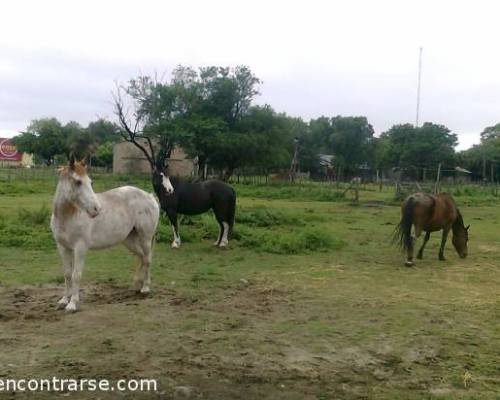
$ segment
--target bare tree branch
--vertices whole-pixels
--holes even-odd
[[[115,109],[114,111],[116,116],[118,117],[119,123],[123,130],[120,133],[121,137],[127,142],[132,143],[144,153],[149,163],[152,171],[156,168],[156,163],[154,147],[151,138],[143,135],[139,128],[139,127],[142,122],[142,116],[137,111],[133,113],[135,119],[133,129],[131,126],[131,121],[127,118],[128,112],[124,110],[124,103],[122,95],[122,88],[117,84],[116,92],[112,94]],[[137,141],[137,139],[145,139],[148,144],[150,152],[148,152],[146,148]]]

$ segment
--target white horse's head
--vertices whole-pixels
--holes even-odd
[[[62,178],[65,182],[61,195],[68,201],[74,204],[79,208],[87,212],[89,216],[93,218],[97,216],[101,210],[101,206],[92,188],[92,182],[87,173],[86,163],[84,160],[76,161],[73,156],[70,159],[69,167],[62,168],[60,182]]]

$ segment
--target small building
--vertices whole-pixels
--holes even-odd
[[[0,167],[31,167],[33,164],[33,155],[25,153],[19,152],[16,147],[12,142],[11,139],[5,138],[0,138]]]
[[[132,174],[151,173],[150,165],[143,152],[132,143],[123,141],[115,144],[113,148],[113,173],[118,174]],[[170,175],[184,177],[192,176],[195,171],[195,161],[189,158],[182,148],[176,147],[172,152],[170,157],[167,161]],[[147,142],[143,139],[138,142],[147,149],[149,149]]]

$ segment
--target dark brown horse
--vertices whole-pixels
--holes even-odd
[[[430,237],[431,232],[442,231],[442,238],[439,253],[439,260],[445,260],[444,255],[444,249],[449,231],[452,230],[453,234],[452,242],[458,254],[461,258],[465,258],[467,255],[468,232],[469,226],[465,227],[462,216],[451,195],[444,193],[433,195],[422,193],[415,193],[406,198],[402,206],[402,218],[395,231],[395,238],[400,245],[407,253],[407,260],[405,265],[409,266],[413,266],[414,239],[411,234],[412,226],[415,226],[415,235],[417,239],[424,230],[426,233],[423,243],[417,255],[418,260],[422,258],[424,248]]]

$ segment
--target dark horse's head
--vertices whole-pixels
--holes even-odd
[[[468,251],[467,245],[468,239],[468,232],[470,225],[464,226],[462,215],[459,212],[457,218],[453,226],[453,237],[452,242],[459,256],[463,258],[467,257]]]
[[[156,191],[160,191],[166,195],[170,195],[174,193],[174,188],[171,182],[170,177],[168,173],[168,167],[163,165],[156,165],[153,171],[152,177],[153,185]]]

